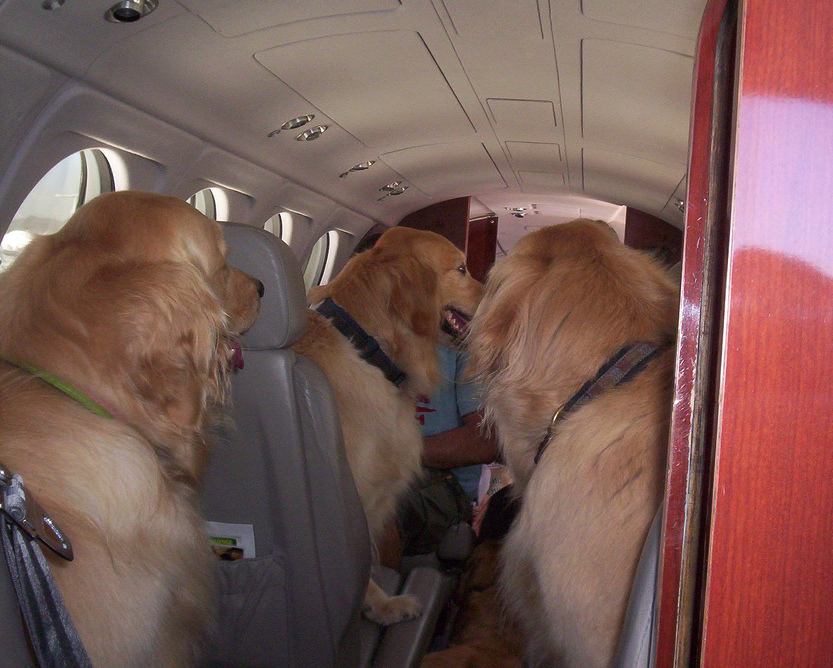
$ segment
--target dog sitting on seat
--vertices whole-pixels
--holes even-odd
[[[673,375],[673,341],[677,319],[677,289],[664,268],[646,254],[624,246],[609,227],[597,221],[579,220],[529,233],[490,271],[483,300],[470,328],[470,368],[483,387],[486,420],[494,429],[523,504],[503,547],[502,592],[508,609],[525,634],[525,665],[567,668],[607,668],[614,655],[639,554],[663,492]],[[616,383],[604,368],[625,379]]]
[[[364,508],[371,538],[377,540],[394,513],[397,500],[421,470],[420,457],[423,441],[414,415],[418,395],[430,395],[439,382],[438,345],[441,330],[462,335],[481,298],[482,285],[470,276],[466,268],[464,254],[449,241],[434,232],[398,227],[387,230],[372,248],[353,257],[333,281],[310,291],[310,303],[325,301],[320,312],[310,309],[307,331],[293,349],[315,361],[324,371],[332,385],[341,421],[347,458]],[[371,579],[365,599],[365,615],[372,620],[386,625],[420,614],[419,602],[410,595],[389,597]]]
[[[198,646],[212,614],[212,555],[197,506],[197,490],[209,452],[203,432],[226,395],[232,336],[250,327],[258,313],[260,282],[227,265],[221,227],[179,199],[141,192],[120,192],[101,196],[79,209],[59,232],[35,239],[0,277],[0,463],[22,477],[26,488],[69,537],[75,558],[67,562],[45,549],[54,578],[93,665],[102,668],[181,667],[195,665]]]

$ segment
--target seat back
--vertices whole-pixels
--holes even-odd
[[[621,638],[611,668],[653,668],[655,662],[654,651],[656,639],[656,604],[658,568],[661,543],[661,530],[663,510],[661,505],[655,516],[645,541],[633,582]]]
[[[293,352],[290,347],[305,331],[307,305],[301,269],[291,249],[273,235],[257,228],[231,223],[224,224],[229,264],[261,280],[265,287],[258,321],[241,339],[244,367],[232,377],[230,421],[220,429],[205,481],[202,505],[207,520],[232,525],[229,531],[254,532],[255,558],[220,563],[221,615],[206,665],[239,666],[358,666],[360,609],[370,569],[370,545],[363,511],[344,452],[340,423],[328,379],[313,362]]]

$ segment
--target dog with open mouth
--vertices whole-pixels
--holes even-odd
[[[434,232],[398,227],[387,230],[372,248],[353,257],[335,279],[310,291],[310,302],[316,306],[309,311],[307,332],[292,348],[319,364],[332,385],[342,425],[347,458],[365,511],[371,539],[375,541],[393,515],[398,499],[421,470],[422,437],[413,413],[418,395],[430,395],[440,382],[437,347],[443,332],[455,338],[463,336],[482,296],[482,285],[467,272],[464,254],[449,241]],[[406,595],[389,597],[371,579],[365,598],[365,616],[385,626],[420,614],[420,605],[414,597]]]

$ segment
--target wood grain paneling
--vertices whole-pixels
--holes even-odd
[[[498,225],[498,217],[494,215],[470,220],[468,224],[466,251],[466,260],[469,272],[475,279],[484,282],[489,269],[493,266],[496,256]]]
[[[733,71],[733,52],[732,7],[724,0],[710,0],[702,20],[695,68],[681,291],[681,301],[677,364],[666,492],[658,601],[657,668],[691,665],[696,660],[699,640],[701,537],[704,490],[708,488],[707,479],[713,417],[717,315],[721,305],[722,274],[725,269],[726,205],[728,178],[728,137]]]
[[[657,217],[632,207],[627,207],[624,243],[629,246],[654,253],[656,257],[668,266],[673,265],[681,260],[682,246],[682,231]]]
[[[704,635],[701,664],[707,668],[783,666],[819,667],[833,665],[833,379],[833,227],[827,223],[833,180],[833,8],[829,0],[745,0],[741,13],[741,61],[736,113],[730,257],[725,314],[724,346]]]
[[[465,252],[467,229],[470,206],[470,197],[462,197],[436,203],[412,213],[402,219],[399,224],[403,226],[433,231],[447,238],[461,250]]]

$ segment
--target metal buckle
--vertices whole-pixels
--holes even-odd
[[[73,560],[73,552],[69,538],[64,534],[54,520],[47,515],[32,495],[26,492],[22,478],[19,474],[11,474],[4,468],[0,467],[0,487],[2,487],[2,496],[0,500],[0,508],[25,531],[32,537],[36,538],[61,557],[69,561]]]
[[[551,430],[555,425],[560,415],[566,404],[562,404],[555,412],[552,418],[550,425],[548,429],[548,436],[551,436]]]

